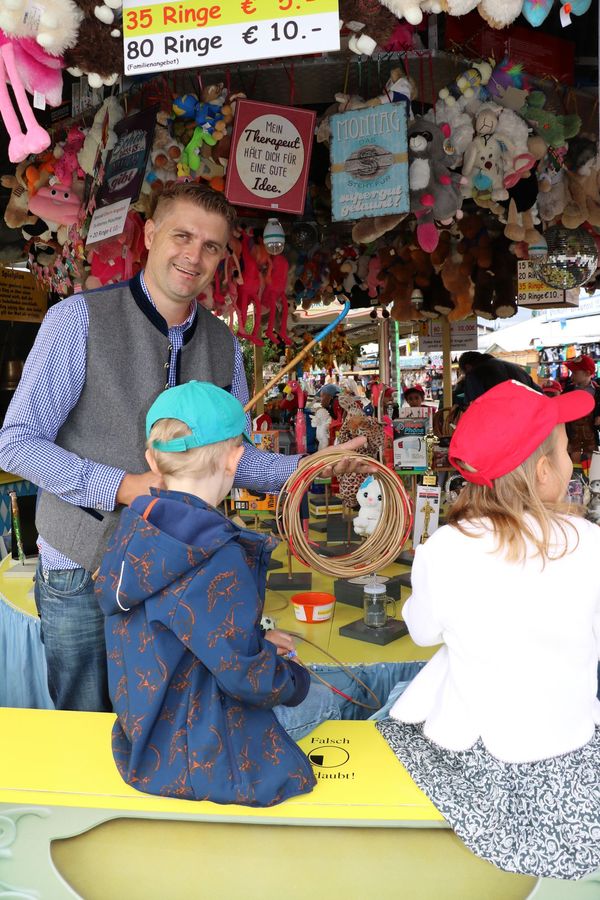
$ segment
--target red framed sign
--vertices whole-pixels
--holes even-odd
[[[308,110],[238,99],[226,179],[225,194],[230,202],[236,205],[290,213],[301,214],[304,208],[316,113]]]

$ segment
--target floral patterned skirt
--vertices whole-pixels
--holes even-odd
[[[407,724],[388,718],[377,723],[377,728],[415,782],[431,800],[457,835],[471,851],[502,869],[516,873],[564,879],[578,879],[600,868],[600,727],[584,747],[564,755],[532,763],[505,763],[492,756],[480,740],[469,750],[456,752],[443,749],[424,736],[421,725]]]

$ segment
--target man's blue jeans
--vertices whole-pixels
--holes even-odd
[[[104,616],[95,597],[91,573],[81,568],[62,570],[44,570],[40,562],[37,569],[34,592],[36,604],[41,620],[41,633],[47,661],[49,691],[57,709],[93,711],[112,711],[108,690],[106,650],[104,635]]]
[[[277,706],[272,710],[282,726],[295,741],[308,734],[322,722],[334,719],[375,719],[384,718],[395,701],[425,664],[425,660],[416,662],[380,663],[347,666],[379,697],[381,705],[379,710],[370,710],[355,704],[316,680],[312,680],[309,692],[305,700],[295,707]],[[375,703],[368,693],[339,666],[311,665],[308,670],[316,672],[330,684],[347,696],[371,706]]]

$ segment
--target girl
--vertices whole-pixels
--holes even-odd
[[[600,529],[562,503],[572,471],[564,424],[590,412],[594,399],[583,390],[551,399],[516,381],[500,383],[475,401],[461,418],[450,445],[450,461],[469,482],[450,511],[447,524],[416,550],[412,573],[412,594],[402,611],[412,638],[419,645],[443,644],[377,726],[407,770],[470,849],[504,869],[530,875],[577,879],[600,867],[600,704],[596,698],[600,632]]]

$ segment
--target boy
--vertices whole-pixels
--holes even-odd
[[[148,793],[265,807],[311,790],[316,782],[308,759],[280,725],[272,710],[276,705],[295,706],[305,699],[311,682],[307,670],[280,655],[294,648],[290,636],[273,631],[266,640],[260,627],[267,566],[275,539],[236,527],[216,508],[229,492],[242,452],[246,420],[242,405],[231,394],[209,383],[192,381],[161,392],[146,415],[147,463],[165,487],[137,499],[124,511],[102,564],[95,588],[104,614],[111,698],[118,718],[113,729],[113,752],[118,769],[126,782]]]

